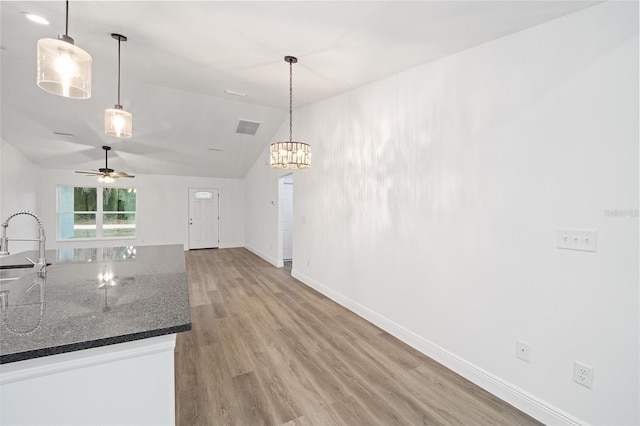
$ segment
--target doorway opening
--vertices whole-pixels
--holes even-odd
[[[293,173],[280,177],[278,184],[279,202],[278,215],[279,220],[278,227],[278,264],[283,266],[290,273],[292,268],[293,256],[293,194],[294,190]]]

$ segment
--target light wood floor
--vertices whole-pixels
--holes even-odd
[[[244,249],[192,250],[186,253],[193,327],[191,331],[178,334],[175,357],[176,371],[176,419],[179,426],[206,425],[386,425],[527,425],[539,423],[291,277],[285,270],[276,268]]]

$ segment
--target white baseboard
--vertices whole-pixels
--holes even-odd
[[[531,394],[479,367],[454,354],[354,301],[296,270],[292,270],[292,276],[312,288],[382,329],[412,347],[515,407],[547,425],[565,425],[578,426],[586,423]]]

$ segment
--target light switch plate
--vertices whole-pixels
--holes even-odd
[[[559,249],[564,249],[584,251],[595,252],[597,251],[597,230],[574,229],[564,228],[558,228],[557,237],[557,245]]]

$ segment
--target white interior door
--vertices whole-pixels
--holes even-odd
[[[219,193],[218,189],[203,189],[189,188],[189,249],[211,248],[215,248],[219,247]]]
[[[292,238],[293,200],[293,183],[285,182],[282,187],[281,201],[282,213],[283,239],[283,260],[287,260],[292,259]]]

